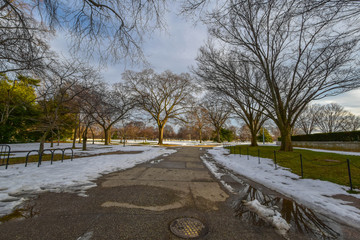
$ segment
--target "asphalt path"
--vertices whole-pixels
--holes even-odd
[[[26,218],[10,220],[0,224],[0,239],[34,239],[38,240],[65,239],[83,240],[102,239],[128,239],[132,240],[147,239],[155,240],[168,239],[183,239],[173,235],[169,225],[179,218],[191,218],[200,220],[205,226],[198,239],[214,239],[218,240],[237,239],[295,239],[313,239],[314,235],[306,235],[298,231],[294,231],[288,236],[280,236],[272,224],[265,222],[251,213],[253,218],[244,218],[245,214],[239,212],[241,201],[245,198],[234,192],[230,192],[213,176],[200,159],[205,153],[205,148],[185,147],[177,147],[177,152],[168,156],[162,156],[128,170],[111,173],[103,176],[96,181],[97,187],[91,188],[87,192],[88,197],[82,197],[72,193],[44,193],[31,200],[27,201],[22,208],[27,214]],[[248,183],[244,184],[231,174],[224,174],[223,181],[236,188],[248,187]],[[346,236],[336,234],[336,238],[347,239],[359,233],[349,230]],[[276,195],[272,192],[267,192],[265,196]]]

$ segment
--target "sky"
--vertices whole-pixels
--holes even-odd
[[[191,20],[186,21],[183,16],[179,16],[173,12],[168,12],[165,16],[167,27],[166,31],[155,32],[144,42],[143,49],[145,55],[152,68],[159,73],[168,70],[176,73],[189,72],[192,66],[195,66],[199,48],[204,45],[208,37],[206,27],[200,23],[195,26]],[[340,104],[347,110],[355,114],[360,116],[360,88],[334,97],[328,97],[314,102],[314,103],[325,104],[333,102]],[[105,81],[109,83],[115,83],[121,81],[121,75],[126,69],[137,71],[141,71],[144,66],[133,66],[121,64],[109,64],[106,68],[102,68],[102,74]],[[53,49],[64,56],[68,56],[68,46],[66,36],[61,32],[52,40],[51,45]]]

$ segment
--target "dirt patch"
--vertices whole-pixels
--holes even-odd
[[[352,196],[340,194],[335,195],[332,196],[330,196],[336,199],[338,199],[349,202],[347,205],[353,206],[359,209],[360,209],[360,199],[357,198]]]
[[[342,162],[338,160],[326,159],[323,161],[330,162]]]

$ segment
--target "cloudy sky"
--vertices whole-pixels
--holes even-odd
[[[144,42],[143,49],[146,57],[152,68],[157,72],[161,72],[166,70],[170,70],[176,73],[186,72],[190,72],[190,67],[195,65],[195,59],[198,53],[198,49],[207,41],[207,31],[205,26],[200,24],[194,26],[191,21],[187,21],[182,17],[170,12],[166,14],[167,30],[162,32],[156,32],[148,39]],[[350,111],[356,115],[360,115],[360,89],[332,97],[325,98],[315,102],[323,104],[335,102],[344,106],[346,110]],[[121,74],[125,69],[125,64],[119,64],[109,65],[102,70],[104,80],[110,83],[121,81]],[[51,43],[53,49],[65,56],[68,55],[66,36],[60,33]],[[128,66],[127,69],[138,71],[142,71],[142,66]]]

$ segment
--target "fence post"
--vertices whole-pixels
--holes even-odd
[[[275,169],[277,169],[276,155],[276,151],[274,149],[274,157]]]
[[[8,144],[7,146],[8,150],[9,148],[7,156],[6,165],[5,169],[7,169],[9,164],[9,158],[11,150],[11,148]]]
[[[239,146],[239,151],[240,157],[241,159],[241,146]]]
[[[352,182],[351,175],[350,166],[350,162],[348,158],[347,161],[348,173],[349,177],[350,189],[351,192],[352,190]]]
[[[51,164],[52,166],[53,162],[54,153],[56,149],[50,150],[51,152]]]
[[[65,149],[61,149],[62,153],[62,157],[61,161],[62,163],[64,159],[64,155]]]
[[[38,167],[40,167],[42,160],[42,155],[44,151],[44,150],[40,152],[39,150],[39,158],[38,163]]]
[[[301,170],[301,177],[304,178],[303,173],[303,163],[302,154],[300,154]]]
[[[247,146],[247,160],[249,160],[249,148]]]
[[[258,164],[260,164],[260,149],[258,149]]]

